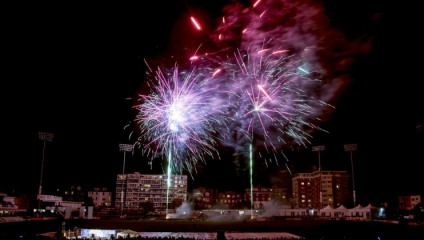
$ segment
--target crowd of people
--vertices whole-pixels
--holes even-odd
[[[348,240],[379,240],[379,238],[367,237],[353,238],[355,237],[327,236],[323,236],[325,237],[313,238],[304,237],[298,238],[291,237],[285,238],[286,237],[276,238],[253,238],[233,239],[236,240],[319,240],[341,240],[339,239]],[[0,234],[0,239],[3,240],[50,240],[54,239],[61,240],[66,240],[67,238],[60,236],[51,237],[47,236],[34,234],[14,235],[5,235]],[[206,239],[187,237],[146,237],[138,236],[132,237],[128,236],[124,237],[120,236],[118,238],[112,237],[108,240],[115,240],[119,239],[126,240],[124,239],[139,240],[209,240],[211,239]],[[86,240],[107,240],[104,238],[98,238],[100,237],[93,238],[83,237],[77,239]],[[228,239],[224,238],[219,238],[216,240],[234,240],[232,239]]]
[[[211,240],[209,239],[194,238],[186,237],[144,237],[140,236],[132,237],[125,237],[119,236],[118,239],[126,239],[145,240]],[[241,240],[292,240],[296,239],[301,240],[311,240],[313,239],[305,238],[295,238],[289,237],[291,238],[250,238],[238,239]],[[217,239],[220,240],[233,240],[231,239]],[[89,238],[85,239],[88,240],[92,240]]]

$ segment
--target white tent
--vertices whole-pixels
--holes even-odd
[[[374,206],[370,204],[369,205],[363,208],[364,214],[366,217],[367,218],[371,218],[371,216],[376,217],[385,217],[384,210],[384,208],[379,208]]]
[[[364,207],[360,205],[356,206],[355,208],[349,209],[348,210],[347,217],[352,218],[369,219],[373,216],[374,217],[382,217],[384,216],[384,212],[383,209],[380,209],[370,204],[368,206]]]
[[[370,204],[367,206],[362,208],[365,209],[378,209],[378,208]]]
[[[346,217],[348,214],[348,209],[342,205],[341,206],[335,209],[334,210],[334,216],[337,217]]]
[[[135,231],[127,229],[128,230],[125,230],[121,232],[117,233],[117,237],[123,236],[121,237],[125,238],[129,235],[130,237],[134,237],[139,236],[139,233]]]
[[[265,237],[268,238],[272,239],[285,238],[299,239],[302,237],[297,235],[296,235],[285,232],[254,232],[256,233],[248,232],[234,232],[226,231],[225,234],[226,239],[230,240],[245,239],[260,239]]]
[[[334,216],[334,211],[336,210],[329,205],[326,205],[328,206],[320,210],[321,214],[321,216],[326,216],[330,217]]]

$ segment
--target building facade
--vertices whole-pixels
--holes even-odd
[[[415,206],[421,203],[421,196],[419,195],[414,195],[410,196],[399,196],[399,209],[402,210],[411,210],[415,208]]]
[[[205,208],[211,208],[215,203],[214,191],[211,189],[206,189],[203,193],[203,197],[202,199],[204,203]]]
[[[70,188],[65,190],[63,196],[63,201],[69,201],[82,202],[85,200],[86,194],[86,189],[84,189],[80,186],[71,186]]]
[[[272,200],[276,200],[282,203],[283,203],[287,201],[287,188],[282,188],[275,186],[271,188],[264,187],[259,185],[256,186],[252,188],[253,200],[253,204],[255,209],[256,209],[267,204],[268,202]],[[244,195],[244,200],[249,203],[250,203],[251,200],[250,195],[250,189],[246,189],[246,193]]]
[[[33,209],[37,208],[38,201],[37,200],[37,195],[33,194],[20,194],[20,196],[19,197],[15,197],[15,202],[17,206],[18,204],[18,209],[23,209],[27,210],[29,209]]]
[[[243,200],[243,194],[235,192],[236,191],[226,191],[222,193],[219,193],[218,196],[218,202],[230,208],[235,206],[236,204],[240,204]]]
[[[292,181],[293,187],[293,197],[296,203],[296,208],[308,208],[319,209],[328,206],[335,208],[345,203],[349,194],[348,189],[348,181],[349,177],[346,171],[317,171],[310,173],[300,173],[293,175]],[[320,201],[320,197],[321,181],[322,183],[322,207]]]
[[[280,202],[284,202],[282,203],[288,202],[288,190],[287,188],[283,188],[275,186],[273,186],[272,189],[273,194],[272,195],[272,200],[278,200]]]
[[[5,194],[0,192],[0,216],[13,214],[14,213],[19,211],[18,208],[18,207],[15,203],[15,197],[8,196]]]
[[[121,206],[121,202],[122,200],[124,209],[134,209],[138,208],[140,203],[149,201],[153,203],[155,208],[166,208],[167,200],[167,175],[163,175],[141,174],[137,172],[123,175],[119,173],[117,176],[115,206]],[[171,175],[170,182],[168,199],[168,203],[171,203],[173,199],[181,199],[184,203],[187,199],[187,175]]]
[[[95,207],[96,206],[105,206],[110,207],[112,202],[112,192],[107,191],[107,188],[99,188],[95,187],[87,191],[87,197],[92,198]]]

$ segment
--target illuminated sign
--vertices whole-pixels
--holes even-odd
[[[110,238],[112,234],[113,235],[116,236],[116,230],[108,230],[90,229],[82,229],[81,232],[81,236],[84,237],[97,237],[106,238]]]

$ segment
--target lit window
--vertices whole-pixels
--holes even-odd
[[[301,182],[301,185],[304,185],[304,182]]]
[[[302,202],[305,202],[305,200],[302,200]]]
[[[302,195],[302,198],[305,198],[305,195]]]

